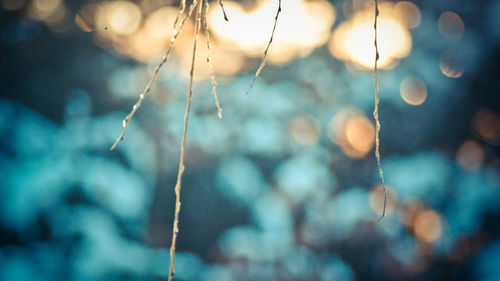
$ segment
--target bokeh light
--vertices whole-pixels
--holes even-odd
[[[282,10],[268,61],[275,65],[265,68],[249,95],[244,95],[270,36],[278,0],[223,1],[230,21],[224,22],[218,1],[211,0],[208,24],[219,99],[225,115],[218,120],[208,73],[206,34],[199,34],[194,89],[186,148],[186,173],[183,179],[182,206],[175,279],[190,281],[279,280],[500,280],[500,238],[496,221],[500,209],[499,166],[500,122],[497,90],[498,30],[500,5],[497,0],[484,0],[480,4],[445,1],[380,1],[379,40],[383,70],[379,72],[381,161],[387,190],[387,216],[377,223],[383,207],[383,194],[374,154],[373,85],[373,0],[282,0]],[[3,184],[0,199],[0,280],[162,280],[167,278],[174,203],[172,190],[177,169],[194,35],[194,16],[186,20],[169,59],[132,122],[124,140],[114,152],[108,149],[121,131],[122,121],[149,80],[169,44],[179,2],[160,0],[0,0],[0,44],[2,48],[2,97],[0,101],[0,175]],[[332,57],[331,41],[342,55]]]
[[[325,43],[328,39],[330,29],[335,20],[335,9],[329,2],[322,0],[317,1],[289,0],[282,3],[285,12],[281,13],[278,22],[272,45],[268,54],[269,63],[284,64],[295,58],[305,57],[315,48]],[[222,45],[231,45],[239,49],[246,55],[252,57],[260,57],[269,41],[277,8],[277,2],[270,0],[258,0],[250,10],[242,4],[230,1],[223,1],[226,11],[230,18],[229,23],[225,21],[220,8],[216,5],[212,5],[208,16],[209,24],[213,29],[217,39],[222,40]],[[288,28],[280,28],[285,26]]]
[[[129,1],[113,1],[111,2],[104,2],[100,4],[98,13],[96,17],[96,26],[98,27],[98,31],[102,34],[111,33],[118,35],[129,35],[135,32],[140,26],[142,18],[142,14],[140,8],[135,4]]]
[[[411,105],[420,105],[426,101],[427,95],[427,89],[425,84],[422,80],[415,76],[408,76],[401,81],[400,88],[400,92],[401,96],[405,102]]]
[[[66,8],[64,2],[61,0],[34,0],[29,3],[28,8],[28,12],[30,16],[34,18],[42,21],[51,26],[61,25],[67,14]]]
[[[328,127],[328,135],[333,142],[340,146],[343,152],[350,157],[355,158],[361,158],[367,154],[371,149],[374,143],[375,131],[373,124],[368,118],[354,109],[345,109],[334,116],[331,120]]]
[[[488,109],[480,109],[474,116],[472,121],[472,125],[473,129],[478,136],[488,143],[492,145],[500,145],[500,115]]]
[[[407,1],[399,1],[394,5],[395,14],[406,27],[410,29],[414,29],[418,27],[420,25],[421,21],[421,16],[420,9],[414,3]]]
[[[463,36],[464,28],[464,24],[460,16],[455,13],[450,11],[446,11],[441,14],[438,20],[438,29],[441,34],[445,37],[449,39],[454,39],[454,40],[458,39]]]
[[[420,213],[416,216],[414,223],[414,229],[416,237],[420,240],[424,242],[430,243],[434,242],[440,238],[442,234],[443,229],[442,220],[436,212],[431,210],[427,210]]]
[[[373,23],[373,8],[367,8],[356,13],[350,18],[339,25],[334,31],[328,46],[332,55],[341,60],[352,63],[358,67],[364,69],[372,69],[374,65],[375,53]],[[378,67],[389,69],[395,67],[395,63],[400,59],[408,56],[411,50],[412,42],[411,36],[406,26],[407,23],[402,21],[400,16],[401,14],[395,6],[389,3],[382,3],[379,8],[380,12],[378,20],[378,30],[377,34],[378,42],[379,57]]]
[[[439,67],[442,73],[446,76],[452,78],[460,78],[463,74],[465,69],[464,64],[461,57],[455,53],[451,51],[450,51],[445,50],[441,55],[439,61]]]
[[[461,168],[467,171],[471,171],[479,169],[483,163],[485,159],[485,154],[484,150],[480,144],[472,140],[470,140],[465,142],[461,145],[457,151],[456,156],[457,162]]]
[[[173,24],[177,15],[178,11],[176,8],[169,6],[158,9],[151,13],[147,18],[145,22],[145,28],[147,32],[152,38],[156,39],[160,39],[167,40],[171,38],[173,30]]]

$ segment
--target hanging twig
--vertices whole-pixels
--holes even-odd
[[[378,4],[378,0],[375,0],[375,10],[374,31],[375,35],[374,44],[375,48],[374,73],[374,89],[375,103],[373,115],[375,120],[376,127],[375,140],[375,153],[379,175],[382,183],[384,194],[384,198],[383,211],[378,221],[379,221],[385,216],[386,208],[386,203],[387,197],[386,190],[381,163],[379,147],[379,138],[380,126],[378,110],[379,99],[378,96],[378,90],[377,69],[377,65],[379,58],[377,39],[377,21],[379,14]]]
[[[196,22],[194,34],[193,54],[192,59],[191,65],[189,89],[184,120],[184,126],[182,139],[181,144],[181,148],[179,164],[178,170],[177,181],[175,187],[175,194],[176,198],[174,218],[173,227],[173,232],[171,245],[170,252],[170,266],[169,270],[168,281],[171,281],[173,276],[175,272],[174,265],[175,250],[176,246],[176,241],[179,230],[178,226],[179,218],[180,206],[181,208],[180,196],[182,176],[185,168],[184,163],[185,148],[188,124],[189,117],[191,104],[191,100],[193,95],[193,82],[197,45],[199,32],[201,25],[201,15],[203,3],[201,1],[197,3],[198,7],[196,15]],[[195,6],[195,3],[191,4]]]
[[[123,140],[130,121],[134,115],[141,105],[146,95],[150,92],[151,88],[157,77],[161,68],[167,61],[170,55],[174,45],[176,39],[178,35],[182,29],[187,18],[189,18],[192,13],[197,0],[195,0],[190,7],[188,14],[182,20],[178,27],[174,29],[172,38],[166,52],[158,66],[155,69],[153,75],[150,80],[142,94],[140,95],[139,99],[133,107],[132,110],[126,117],[123,121],[123,129],[121,134],[116,140],[110,149],[110,150],[114,150],[119,143]]]
[[[264,54],[260,65],[256,72],[254,77],[246,93],[248,94],[251,89],[257,78],[260,74],[266,63],[268,51],[273,40],[274,35],[276,28],[279,15],[281,11],[281,0],[277,0],[279,1],[278,9],[276,14],[273,28],[270,39],[264,52]]]
[[[219,4],[222,10],[223,14],[225,20],[229,22],[229,20],[226,14],[223,3],[223,0],[219,0]]]
[[[184,13],[186,5],[186,0],[181,0],[179,6],[179,10],[173,25],[174,29],[175,29],[176,26],[181,14]]]
[[[213,67],[210,54],[210,39],[208,26],[207,21],[207,14],[209,6],[208,0],[205,0],[204,16],[203,20],[204,24],[204,28],[207,45],[207,62],[209,66],[209,70],[211,79],[212,87],[212,94],[214,98],[217,109],[218,113],[217,111],[218,118],[222,118],[222,110],[219,103],[216,91],[216,85],[217,85],[216,81]]]

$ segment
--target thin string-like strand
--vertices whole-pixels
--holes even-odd
[[[166,52],[163,57],[161,61],[155,69],[153,74],[150,80],[142,94],[140,96],[138,100],[134,105],[131,111],[126,117],[123,121],[123,130],[120,136],[116,140],[110,149],[110,150],[114,150],[119,143],[123,140],[130,121],[136,112],[140,107],[143,101],[146,96],[151,90],[151,88],[157,77],[161,68],[167,61],[170,55],[174,45],[176,39],[178,35],[182,29],[187,18],[189,18],[192,13],[197,0],[195,0],[190,7],[188,14],[181,21],[178,27],[174,29],[172,38]]]
[[[223,3],[223,0],[219,0],[219,4],[223,13],[223,14],[225,21],[229,21],[229,20],[226,14]]]
[[[266,48],[260,65],[256,72],[254,77],[246,93],[247,94],[249,93],[255,82],[257,78],[260,74],[266,63],[267,59],[267,54],[273,39],[276,28],[279,15],[281,12],[281,0],[279,0],[279,2],[278,9],[276,14],[273,28],[271,36]]]
[[[375,142],[375,153],[379,175],[382,183],[384,194],[384,201],[382,214],[378,220],[379,221],[385,216],[386,210],[387,195],[386,190],[381,163],[379,147],[379,134],[381,126],[380,126],[378,110],[379,99],[378,96],[378,88],[377,69],[377,65],[379,58],[377,39],[377,20],[379,13],[378,4],[378,0],[375,0],[375,10],[374,31],[375,35],[374,44],[375,48],[374,73],[374,89],[375,103],[373,115],[375,120],[376,127]]]
[[[222,110],[219,103],[216,91],[216,85],[217,85],[214,72],[213,65],[211,60],[210,49],[210,39],[208,26],[207,21],[207,14],[209,6],[208,0],[205,0],[204,14],[204,18],[203,19],[205,35],[207,44],[207,62],[209,66],[210,75],[211,79],[212,87],[212,95],[214,98],[215,104],[217,108],[217,112],[218,118],[222,118]]]
[[[177,15],[173,25],[174,29],[175,29],[176,26],[180,17],[180,15],[184,13],[186,5],[186,0],[181,0],[179,6],[178,14]]]
[[[175,273],[174,262],[175,253],[177,236],[179,231],[178,225],[179,221],[179,216],[181,205],[180,198],[182,174],[183,174],[185,168],[184,163],[185,148],[188,124],[189,117],[191,104],[191,100],[193,95],[193,82],[197,45],[199,32],[201,25],[201,13],[203,4],[201,0],[198,4],[198,9],[196,15],[196,24],[194,34],[193,54],[192,59],[190,75],[189,91],[187,99],[186,110],[184,120],[184,126],[182,139],[181,143],[181,147],[179,165],[178,170],[177,181],[175,187],[175,198],[176,196],[172,240],[170,250],[170,266],[169,270],[168,281],[171,281],[174,274]]]

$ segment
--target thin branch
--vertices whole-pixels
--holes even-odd
[[[279,1],[278,9],[276,14],[273,28],[271,36],[266,48],[260,65],[256,72],[254,77],[246,93],[248,94],[253,86],[257,78],[260,74],[266,63],[268,51],[273,40],[274,35],[276,28],[279,15],[281,12],[281,0],[277,0]]]
[[[178,170],[177,181],[175,187],[175,193],[176,199],[174,219],[173,226],[173,233],[170,251],[170,266],[169,270],[168,281],[171,281],[173,276],[175,272],[174,266],[174,262],[176,243],[177,237],[179,230],[178,226],[179,218],[180,206],[181,208],[180,196],[182,176],[185,168],[184,163],[185,148],[188,124],[189,117],[191,104],[191,100],[193,95],[193,82],[197,45],[199,32],[201,25],[201,15],[203,3],[201,1],[197,3],[198,7],[196,18],[196,24],[194,34],[195,34],[191,67],[190,76],[189,91],[187,100],[186,109],[184,120],[184,126],[182,139],[181,144],[181,148],[179,164]]]
[[[174,29],[175,29],[176,26],[181,14],[183,14],[185,10],[186,4],[186,0],[181,0],[179,6],[179,10],[173,25]]]
[[[223,0],[219,0],[219,4],[222,10],[225,21],[228,21],[229,23],[229,20],[226,14],[223,3]]]
[[[207,62],[209,66],[210,75],[211,79],[212,87],[212,94],[214,98],[218,113],[217,112],[218,118],[222,118],[222,110],[219,103],[216,91],[216,85],[217,85],[216,81],[213,67],[210,54],[210,39],[208,26],[207,21],[207,14],[209,6],[208,1],[209,0],[205,0],[204,19],[203,18],[204,25],[205,35],[207,43]]]
[[[194,7],[198,0],[195,0],[191,6],[189,10],[188,15],[183,18],[177,29],[174,29],[172,38],[166,52],[158,66],[155,69],[153,75],[150,80],[145,89],[134,106],[133,106],[132,110],[126,117],[123,121],[123,130],[120,136],[116,140],[110,149],[110,150],[114,150],[119,143],[123,140],[130,121],[134,115],[141,105],[145,97],[151,90],[151,88],[157,77],[161,68],[167,61],[170,55],[174,45],[176,39],[178,35],[182,29],[187,18],[189,18],[193,11]]]
[[[375,120],[376,127],[375,142],[375,153],[379,175],[382,183],[384,194],[384,200],[383,211],[378,221],[379,221],[385,216],[386,210],[387,195],[386,190],[381,163],[379,147],[379,134],[381,126],[380,127],[378,108],[379,101],[378,92],[377,66],[379,58],[377,39],[377,21],[379,14],[378,4],[378,0],[375,0],[375,10],[374,31],[375,35],[374,44],[375,48],[374,73],[374,89],[375,103],[373,115]]]

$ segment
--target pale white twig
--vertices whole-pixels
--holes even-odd
[[[267,59],[267,54],[273,39],[276,28],[279,15],[281,12],[281,0],[277,0],[279,1],[278,5],[278,9],[276,14],[273,28],[270,39],[267,45],[260,65],[256,72],[254,77],[246,93],[248,94],[253,86],[257,78],[260,74],[266,63]]]
[[[181,21],[178,27],[173,31],[173,35],[168,46],[167,50],[158,66],[156,67],[152,76],[144,91],[140,96],[138,100],[134,105],[131,112],[129,113],[123,121],[123,129],[121,134],[116,140],[110,149],[110,150],[114,150],[119,143],[123,140],[130,121],[131,119],[139,108],[147,94],[150,92],[151,88],[157,77],[161,68],[167,61],[170,55],[174,45],[176,39],[178,35],[182,29],[187,18],[189,18],[192,13],[197,0],[195,0],[191,6],[188,13]]]
[[[213,67],[210,54],[210,39],[208,26],[207,21],[207,15],[209,4],[208,5],[208,0],[205,0],[204,19],[204,26],[205,34],[207,45],[207,62],[209,66],[209,70],[211,79],[212,87],[212,93],[217,109],[218,113],[217,111],[218,118],[222,118],[222,110],[219,103],[216,91],[216,85],[217,85],[216,81]]]
[[[377,39],[377,21],[379,13],[378,4],[378,0],[375,0],[375,9],[374,30],[375,36],[374,43],[375,49],[374,72],[373,70],[374,76],[374,90],[375,102],[373,115],[375,120],[376,129],[375,138],[375,153],[379,175],[382,183],[384,194],[384,200],[383,211],[378,221],[380,221],[385,215],[386,211],[386,207],[387,195],[386,190],[381,163],[379,147],[379,134],[381,126],[380,127],[378,108],[379,103],[378,90],[377,65],[379,58]]]

